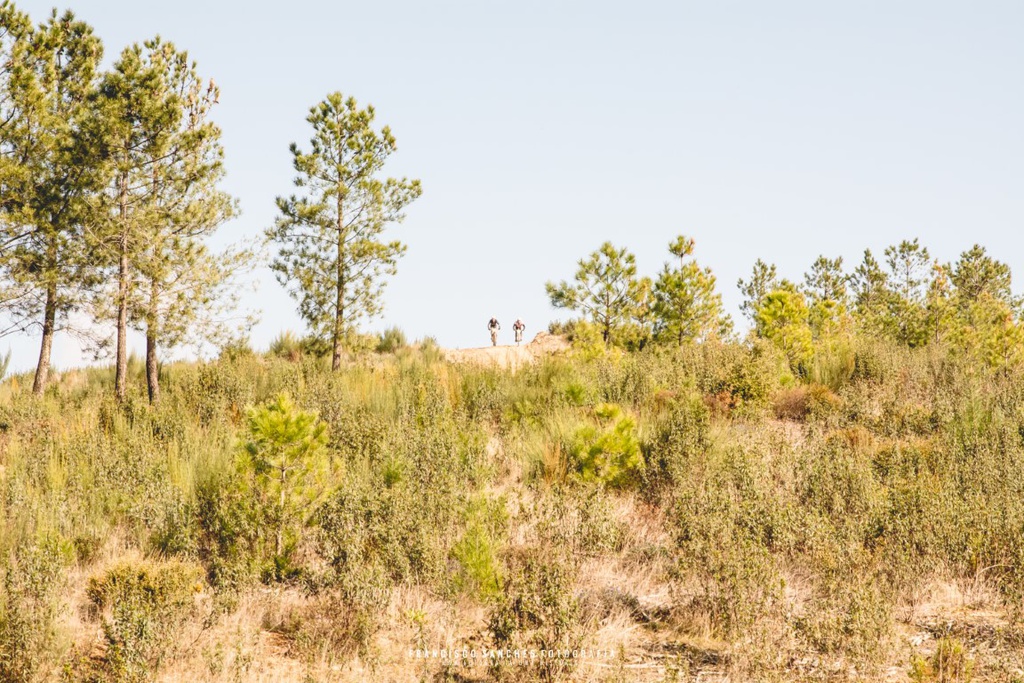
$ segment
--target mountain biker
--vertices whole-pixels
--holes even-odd
[[[487,328],[489,330],[492,343],[492,347],[497,345],[497,332],[501,329],[499,323],[496,318],[492,317],[489,322]]]
[[[515,337],[515,341],[517,345],[522,342],[523,334],[525,329],[525,325],[522,320],[517,318],[513,326]]]

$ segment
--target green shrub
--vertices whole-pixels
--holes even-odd
[[[892,596],[887,592],[887,580],[867,563],[853,559],[842,559],[834,566],[821,571],[821,577],[813,599],[806,607],[806,614],[796,620],[797,631],[818,651],[828,653],[840,653],[861,661],[877,661],[888,651],[893,628],[893,613]]]
[[[780,616],[783,583],[772,548],[787,536],[778,514],[787,507],[762,489],[765,477],[742,453],[718,454],[689,466],[688,484],[677,491],[673,515],[677,574],[697,587],[694,592],[685,597],[680,607],[684,612],[707,620],[716,635],[733,638],[758,626],[760,621],[768,622]]]
[[[291,331],[283,331],[271,342],[268,351],[269,355],[293,361],[299,360],[303,354],[303,344],[301,339]]]
[[[286,394],[281,394],[270,404],[250,409],[247,414],[247,437],[238,464],[239,470],[250,487],[260,521],[273,531],[273,549],[265,551],[273,562],[276,579],[287,572],[288,557],[294,547],[300,531],[312,514],[314,505],[322,496],[326,487],[326,460],[324,449],[327,442],[326,426],[316,414],[299,410]]]
[[[915,683],[969,683],[973,678],[973,663],[963,642],[955,638],[942,638],[937,642],[935,653],[928,660],[917,655],[913,656],[911,661],[910,678]]]
[[[196,565],[175,561],[143,561],[138,563],[124,562],[89,580],[87,594],[92,604],[101,614],[106,650],[103,662],[104,680],[131,683],[149,680],[175,648],[180,630],[196,613],[196,595],[203,589],[201,569]]]
[[[661,419],[654,440],[644,445],[644,454],[646,465],[644,475],[646,485],[645,492],[651,498],[659,497],[666,490],[670,491],[686,483],[692,459],[702,456],[710,447],[709,435],[710,425],[709,412],[702,401],[695,398],[684,398],[673,401],[666,416]]]
[[[375,349],[376,352],[382,354],[393,353],[408,346],[408,342],[404,333],[399,327],[391,327],[378,335],[378,340]]]
[[[454,578],[457,589],[482,599],[492,598],[500,592],[503,572],[499,560],[502,539],[506,531],[507,521],[504,499],[490,500],[481,497],[470,501],[465,513],[466,520],[464,533],[452,548],[451,553],[460,568]]]
[[[550,656],[546,653],[578,650],[582,641],[581,609],[572,589],[578,569],[572,560],[554,547],[545,546],[526,549],[517,552],[507,559],[508,574],[497,602],[490,614],[488,625],[495,649],[535,651],[546,655],[523,661],[496,659],[492,662],[492,673],[503,679],[520,677],[525,680],[558,680],[571,674],[575,661],[570,657]]]
[[[61,593],[64,588],[69,551],[56,539],[49,539],[40,543],[19,547],[9,554],[2,566],[3,578],[3,591],[0,595],[0,680],[14,683],[29,682],[46,678],[56,659],[53,649],[57,638],[58,618],[62,610]]]
[[[612,487],[621,487],[635,482],[644,465],[635,421],[624,414],[621,408],[612,404],[602,404],[592,411],[597,423],[580,426],[573,435],[567,449],[571,464],[584,481],[598,481]]]

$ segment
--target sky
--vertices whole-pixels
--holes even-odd
[[[240,201],[242,215],[222,228],[221,241],[257,240],[276,217],[275,196],[293,193],[290,142],[308,146],[307,110],[334,90],[372,105],[399,143],[385,171],[422,180],[424,192],[387,236],[405,241],[409,249],[386,290],[384,315],[365,329],[402,328],[411,340],[430,335],[447,347],[487,345],[487,321],[495,315],[510,338],[513,319],[523,318],[529,336],[567,314],[549,307],[544,282],[571,278],[578,260],[607,240],[635,252],[640,273],[654,275],[668,258],[667,245],[679,233],[696,239],[695,259],[714,270],[727,309],[739,323],[737,282],[758,258],[777,264],[781,275],[798,280],[818,255],[841,256],[851,270],[868,247],[876,253],[905,238],[918,237],[944,263],[978,242],[1024,277],[1024,25],[1024,2],[983,0],[792,1],[619,2],[547,0],[430,2],[420,0],[251,2],[71,0],[65,5],[96,29],[109,64],[125,46],[159,34],[187,51],[222,90],[214,118],[223,130],[227,175],[223,187]],[[294,302],[266,268],[244,304],[263,313],[251,344],[264,349],[281,330],[305,331]],[[39,339],[8,336],[15,371],[34,367]],[[87,362],[74,339],[61,335],[55,343],[54,364],[62,369]],[[21,0],[17,5],[41,22],[53,3]]]

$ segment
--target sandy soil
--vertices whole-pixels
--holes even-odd
[[[464,349],[444,349],[445,356],[449,361],[471,363],[489,366],[494,366],[515,370],[525,365],[530,364],[542,357],[569,349],[569,343],[562,337],[542,331],[537,334],[531,342],[518,345],[503,345]]]

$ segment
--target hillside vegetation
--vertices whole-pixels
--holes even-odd
[[[66,372],[40,398],[32,395],[25,376],[10,378],[0,390],[0,464],[3,596],[0,613],[0,681],[603,680],[1017,680],[1024,658],[1019,606],[1024,585],[1024,385],[1017,369],[990,370],[935,345],[920,349],[855,337],[816,359],[820,382],[795,379],[785,355],[770,344],[709,342],[631,352],[583,344],[514,371],[448,362],[432,345],[352,358],[336,373],[328,357],[259,355],[237,349],[214,362],[165,366],[161,402],[148,405],[141,363],[130,366],[133,388],[121,404],[111,395],[112,369]]]

